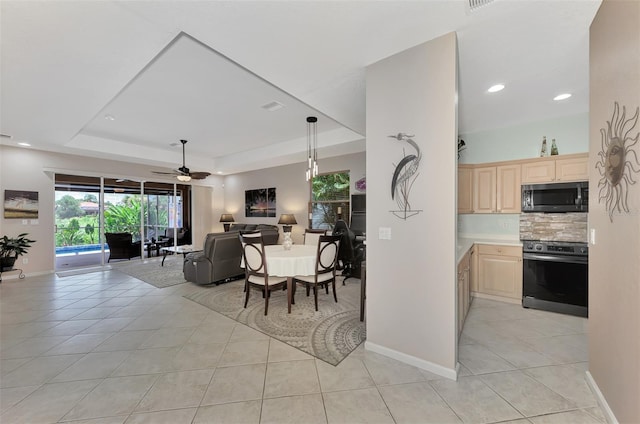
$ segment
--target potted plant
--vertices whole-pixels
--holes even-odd
[[[31,245],[35,241],[27,238],[28,233],[23,233],[14,238],[10,238],[5,235],[0,239],[0,269],[3,271],[7,271],[13,269],[16,259],[20,256],[27,253]]]

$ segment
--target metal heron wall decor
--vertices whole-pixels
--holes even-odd
[[[395,167],[391,183],[391,198],[396,201],[399,209],[390,211],[397,217],[405,220],[410,217],[422,212],[422,210],[416,210],[412,209],[409,201],[409,195],[414,182],[419,174],[418,169],[422,155],[419,147],[413,139],[414,135],[409,135],[405,133],[399,133],[396,135],[387,136],[396,140],[405,142],[415,149],[415,154],[406,154],[403,149],[404,156],[401,160]]]

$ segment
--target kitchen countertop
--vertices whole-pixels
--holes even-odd
[[[519,239],[503,238],[498,237],[494,238],[488,235],[482,235],[480,236],[462,236],[457,238],[456,253],[456,263],[459,263],[462,258],[471,247],[475,244],[489,244],[494,245],[517,246],[522,247],[522,243]]]

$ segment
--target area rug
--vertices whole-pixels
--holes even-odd
[[[287,314],[287,291],[279,291],[273,292],[269,301],[268,316],[264,315],[265,302],[260,292],[252,289],[247,307],[243,309],[244,299],[244,280],[208,287],[202,287],[184,297],[303,351],[333,365],[337,365],[359,345],[366,339],[365,324],[359,320],[360,284],[352,279],[343,287],[340,280],[337,285],[338,304],[334,301],[332,292],[328,295],[322,290],[318,296],[318,312],[316,312],[312,292],[308,298],[302,285],[297,288],[295,299],[291,314]]]
[[[124,262],[111,263],[112,269],[136,278],[154,286],[158,288],[162,288],[176,285],[186,283],[183,272],[183,259],[182,255],[177,255],[173,256],[168,256],[165,261],[164,266],[161,266],[162,261],[162,257],[147,259],[143,261],[135,260]]]

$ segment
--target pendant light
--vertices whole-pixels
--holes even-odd
[[[310,116],[306,118],[307,124],[307,148],[308,164],[308,168],[306,172],[306,182],[318,175],[317,152],[317,117]]]

